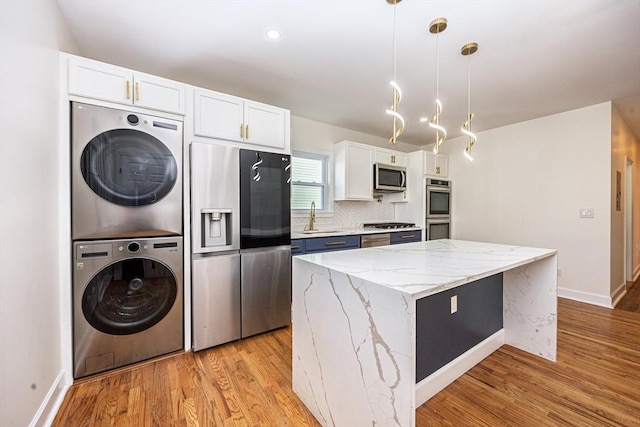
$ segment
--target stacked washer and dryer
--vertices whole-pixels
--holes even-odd
[[[76,102],[71,103],[71,175],[73,271],[73,334],[74,378],[79,378],[183,349],[183,230],[182,157],[183,125],[180,121]]]

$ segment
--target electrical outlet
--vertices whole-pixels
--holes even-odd
[[[457,295],[455,295],[451,297],[451,314],[457,313],[458,305]]]
[[[349,216],[351,218],[349,219],[354,219],[356,218],[356,214],[355,212],[351,212]]]
[[[594,209],[592,208],[580,208],[579,213],[579,217],[582,218],[594,218]]]

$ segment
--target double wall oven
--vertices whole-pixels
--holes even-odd
[[[426,186],[426,240],[450,239],[451,231],[451,182],[445,180],[427,179]]]

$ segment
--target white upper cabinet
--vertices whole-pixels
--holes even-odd
[[[186,90],[184,84],[170,80],[134,71],[124,68],[75,56],[69,56],[68,65],[68,90],[69,94],[128,105],[132,105],[162,111],[181,114],[185,114],[185,106]]]
[[[334,200],[373,200],[373,169],[374,151],[373,147],[366,145],[349,141],[343,141],[334,145]]]
[[[424,156],[424,167],[425,175],[432,177],[441,178],[448,178],[448,168],[449,158],[447,154],[441,154],[435,155],[431,150],[426,150]]]
[[[408,158],[407,154],[397,151],[379,148],[375,148],[375,162],[390,165],[404,167],[408,167]]]
[[[196,89],[194,93],[195,102],[194,127],[194,134],[198,136],[214,138],[260,145],[280,149],[286,149],[289,145],[289,134],[290,112],[284,109],[209,90]]]

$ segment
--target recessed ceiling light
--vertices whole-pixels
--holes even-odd
[[[420,117],[420,122],[422,122],[423,123],[428,121],[429,119],[426,117],[422,117],[421,119]]]
[[[266,33],[266,34],[269,39],[276,40],[280,38],[281,37],[281,33],[279,31],[275,30],[268,30]]]

